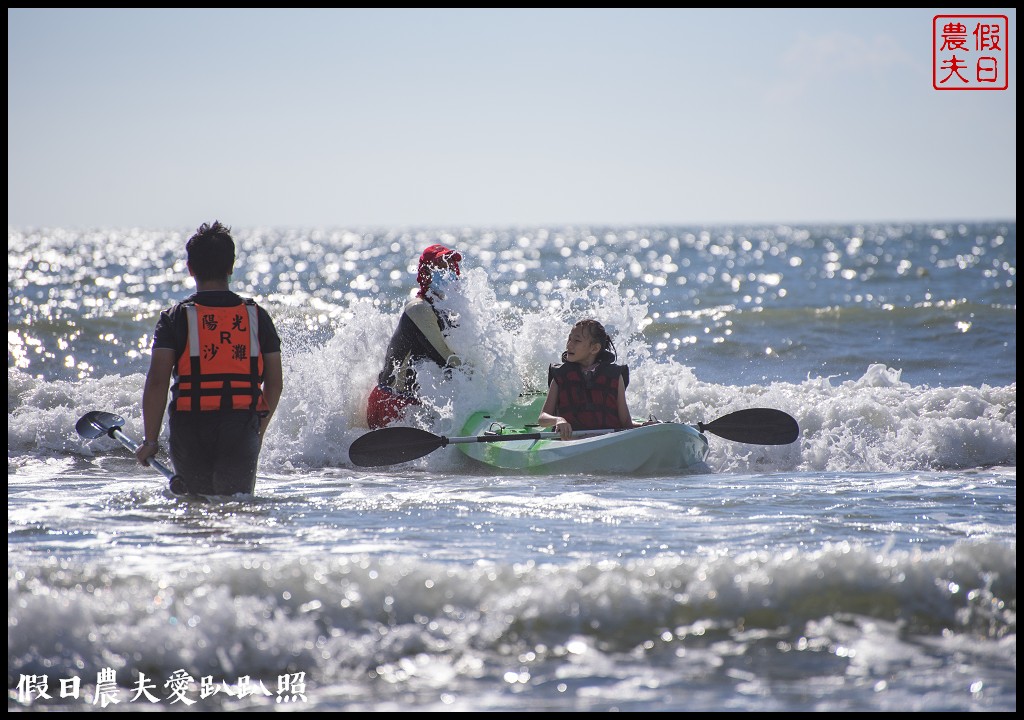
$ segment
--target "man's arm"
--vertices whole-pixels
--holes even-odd
[[[175,358],[175,351],[167,348],[153,348],[151,362],[145,383],[142,404],[144,432],[144,441],[136,452],[137,459],[144,465],[148,465],[148,459],[157,454],[159,447],[155,444],[145,444],[145,441],[155,442],[159,439]]]
[[[259,434],[262,438],[277,407],[283,391],[283,374],[281,352],[263,354],[263,394],[269,408],[268,414],[261,419]]]

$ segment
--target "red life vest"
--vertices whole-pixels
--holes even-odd
[[[250,298],[241,305],[226,307],[210,307],[192,303],[185,306],[188,328],[187,343],[177,362],[175,381],[172,387],[172,406],[176,411],[253,410],[259,412],[270,411],[262,392],[263,360],[258,337],[258,316],[256,304]]]
[[[567,362],[562,364],[549,366],[548,385],[553,379],[558,385],[556,414],[564,418],[577,430],[600,429],[617,429],[621,427],[618,412],[618,384],[620,376],[626,388],[629,381],[628,366],[602,362],[592,373],[585,373],[579,363]]]

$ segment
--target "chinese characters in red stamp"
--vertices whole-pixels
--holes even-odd
[[[936,15],[933,19],[933,87],[937,90],[1004,90],[1008,88],[1008,50],[1009,36],[1008,17],[1004,15]]]

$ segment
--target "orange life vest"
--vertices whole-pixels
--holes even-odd
[[[172,389],[172,407],[177,411],[252,410],[261,412],[270,411],[262,392],[263,372],[263,360],[258,337],[258,308],[250,298],[242,304],[228,307],[210,307],[191,303],[185,306],[188,328],[187,343],[177,362],[177,371]]]

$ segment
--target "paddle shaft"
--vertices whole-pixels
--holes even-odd
[[[133,453],[137,452],[139,445],[117,427],[111,427],[107,434],[120,442]],[[150,465],[154,467],[166,478],[170,481],[179,477],[166,466],[154,457],[150,457],[147,461]]]
[[[518,440],[530,440],[559,439],[561,435],[557,432],[551,432],[514,433],[503,435],[498,434],[490,435],[485,434],[477,436],[451,437],[440,436],[440,445],[473,443],[478,442],[504,442]],[[593,430],[572,431],[572,439],[587,437],[618,432],[614,429],[597,429]]]
[[[357,438],[349,448],[349,457],[355,465],[367,467],[395,464],[419,458],[449,444],[488,442],[505,442],[523,440],[531,440],[560,439],[560,434],[556,432],[513,433],[507,434],[485,434],[477,436],[451,437],[436,435],[418,428],[404,427],[390,427],[376,430]],[[574,438],[611,433],[616,431],[605,429],[577,431],[572,434]]]
[[[753,408],[732,412],[709,423],[698,422],[695,427],[702,433],[709,432],[725,439],[753,444],[776,445],[790,444],[798,438],[799,430],[796,420],[783,411],[767,408]],[[456,443],[489,442],[529,439],[551,439],[561,437],[555,432],[536,432],[534,433],[515,433],[448,438],[439,436],[440,446]],[[573,439],[616,432],[613,428],[593,430],[573,431],[572,435]]]

